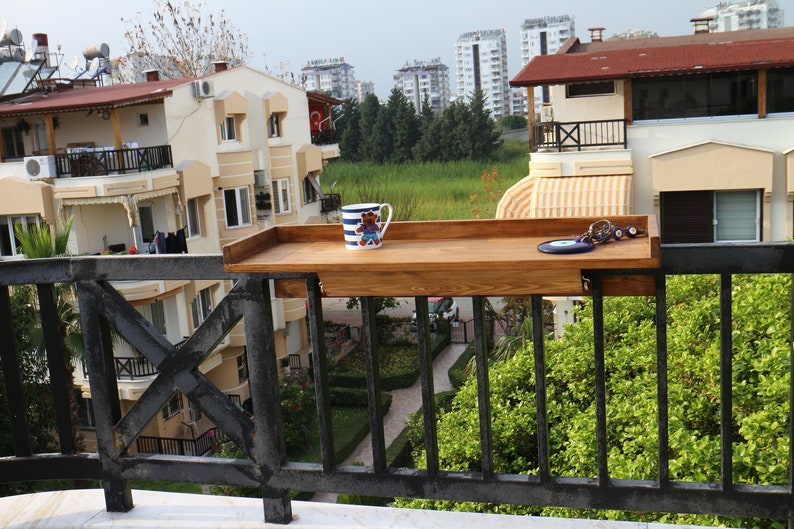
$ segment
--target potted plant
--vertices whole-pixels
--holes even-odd
[[[261,192],[256,195],[256,208],[259,210],[268,210],[272,209],[271,194],[266,192]]]
[[[31,129],[31,125],[28,121],[23,118],[19,118],[19,119],[16,123],[16,128],[21,132],[25,133],[25,135],[27,135]]]

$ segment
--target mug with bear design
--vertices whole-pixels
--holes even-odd
[[[344,229],[345,247],[352,250],[375,249],[382,247],[383,237],[392,219],[394,211],[392,206],[387,203],[361,203],[342,206],[342,220]],[[382,208],[388,208],[388,217],[384,223],[381,218],[381,212]]]

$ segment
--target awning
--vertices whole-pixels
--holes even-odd
[[[316,175],[312,174],[307,174],[307,178],[312,186],[316,192],[319,198],[322,199],[326,198],[317,180]]]
[[[168,187],[166,188],[128,195],[100,196],[96,197],[66,198],[62,199],[58,211],[59,216],[63,207],[68,206],[96,205],[101,204],[120,204],[126,209],[129,225],[132,227],[139,225],[138,210],[138,202],[154,198],[173,194],[175,205],[182,209],[181,199],[177,187]]]
[[[566,217],[604,217],[631,214],[633,189],[633,175],[615,175],[552,177],[534,177],[530,175],[507,190],[497,206],[496,218],[543,218]]]

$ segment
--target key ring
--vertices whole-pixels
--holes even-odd
[[[645,230],[629,225],[624,228],[617,226],[607,219],[601,219],[592,223],[587,231],[575,240],[582,242],[590,242],[594,244],[599,244],[608,242],[613,240],[618,241],[625,236],[633,238],[648,234]]]

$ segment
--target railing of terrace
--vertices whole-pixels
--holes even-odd
[[[266,522],[291,522],[290,490],[316,491],[546,506],[662,512],[704,513],[794,521],[794,496],[791,479],[780,485],[736,483],[733,472],[732,363],[731,339],[739,330],[732,328],[732,277],[736,274],[794,274],[794,245],[786,243],[663,246],[660,270],[631,271],[655,276],[657,416],[658,448],[649,458],[657,461],[658,474],[655,480],[614,479],[608,465],[606,378],[602,276],[626,271],[585,271],[592,287],[594,324],[594,387],[597,475],[553,476],[548,445],[554,402],[547,402],[541,297],[533,294],[535,393],[537,432],[526,432],[536,440],[538,468],[529,474],[502,474],[495,471],[483,296],[472,297],[474,311],[481,471],[459,472],[440,469],[428,324],[417,326],[427,468],[387,468],[381,406],[374,304],[370,298],[362,298],[363,339],[366,352],[373,466],[344,466],[335,461],[320,285],[316,274],[225,273],[221,256],[159,256],[142,260],[135,256],[111,258],[89,257],[1,262],[0,272],[0,337],[0,350],[7,401],[15,454],[0,459],[0,483],[50,479],[101,479],[108,511],[129,511],[133,506],[130,479],[178,481],[262,488]],[[668,383],[667,316],[666,277],[678,274],[719,274],[721,278],[719,318],[720,334],[721,466],[718,482],[680,482],[671,478]],[[315,464],[288,461],[285,453],[273,328],[269,279],[305,280],[307,290],[322,462]],[[14,343],[9,290],[15,284],[37,284],[56,411],[60,454],[34,454],[25,417],[25,404]],[[213,279],[236,279],[234,287],[179,350],[171,344],[109,285],[110,280]],[[174,380],[184,394],[248,455],[248,460],[130,453],[131,446],[174,391]],[[76,453],[72,419],[58,325],[54,283],[76,283],[95,414],[98,453]],[[199,365],[240,319],[259,323],[245,326],[253,411],[252,419],[200,373]],[[109,323],[157,367],[161,373],[127,413],[122,415],[116,387]],[[789,405],[788,427],[789,470],[794,446],[792,411]],[[417,298],[418,322],[428,322],[426,298]],[[791,341],[791,313],[786,316],[787,340]]]
[[[617,146],[627,147],[626,121],[622,119],[606,120],[575,122],[545,122],[535,123],[533,131],[533,150],[542,149],[551,149],[559,152],[569,149],[580,151],[584,148],[592,147]]]
[[[80,177],[132,173],[154,170],[173,166],[172,153],[170,145],[121,149],[93,149],[76,152],[55,154],[57,177]]]

